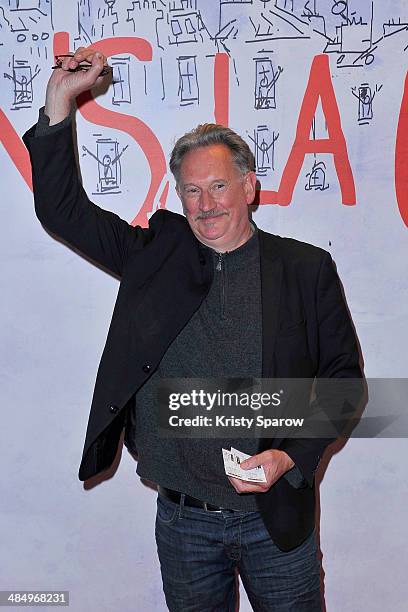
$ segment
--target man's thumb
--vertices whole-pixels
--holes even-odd
[[[92,59],[91,67],[87,71],[87,77],[90,82],[95,83],[103,69],[103,56],[97,52]]]
[[[251,469],[258,466],[260,464],[259,463],[258,459],[254,456],[255,457],[251,457],[245,460],[240,463],[240,467],[245,470],[246,469]]]

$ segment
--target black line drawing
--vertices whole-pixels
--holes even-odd
[[[144,30],[147,27],[150,33],[149,35],[145,34],[149,40],[153,40],[153,31],[156,41],[157,47],[163,50],[165,49],[160,39],[159,28],[163,25],[165,18],[165,11],[168,11],[168,7],[164,0],[133,0],[131,3],[131,7],[126,9],[127,14],[125,22],[131,24],[135,34],[142,23]]]
[[[306,174],[308,181],[305,186],[305,190],[308,191],[312,190],[316,191],[317,190],[324,191],[329,188],[329,184],[326,181],[326,164],[322,161],[317,162],[317,160],[315,159],[310,173]]]
[[[234,14],[235,7],[238,7],[238,10],[242,10],[242,5],[252,5],[254,0],[219,0],[218,28],[214,36],[212,36],[212,40],[214,41],[218,51],[222,48],[222,50],[230,54],[230,50],[227,46],[226,42],[228,39],[235,40],[237,37],[239,30],[237,18],[231,18],[231,14]],[[224,15],[226,11],[227,16]]]
[[[113,87],[112,105],[128,104],[132,102],[131,94],[130,71],[130,56],[124,57],[119,57],[118,56],[110,58],[110,64],[113,69],[113,75],[112,77]]]
[[[370,21],[364,21],[361,16],[357,17],[355,12],[349,14],[348,0],[331,0],[333,4],[331,10],[332,14],[338,16],[341,20],[340,25],[336,27],[336,35],[334,39],[330,39],[323,51],[325,53],[334,53],[338,55],[337,62],[337,66],[341,68],[350,68],[368,66],[374,62],[375,57],[374,53],[377,48],[377,44],[384,36],[374,42],[373,37],[374,1],[371,1]]]
[[[98,162],[98,180],[96,190],[92,195],[116,194],[121,193],[120,188],[122,181],[121,163],[120,158],[129,146],[128,144],[119,151],[119,143],[117,139],[99,137],[96,141],[96,154],[91,151],[84,145],[82,145],[83,155],[89,154],[94,159]],[[102,135],[94,134],[95,138]]]
[[[281,8],[288,11],[293,12],[294,10],[294,0],[276,0],[275,3],[275,7],[277,8]],[[261,0],[264,5],[264,9],[268,2],[267,0]]]
[[[275,69],[271,58],[263,56],[254,58],[255,66],[255,109],[276,109],[276,83],[283,71],[283,67],[279,66]]]
[[[307,0],[304,5],[303,10],[301,17],[307,19],[307,22],[314,32],[321,35],[329,40],[332,40],[327,36],[326,29],[326,22],[325,17],[318,12],[317,8],[317,4],[316,0]]]
[[[402,22],[400,17],[396,22],[394,18],[390,18],[387,22],[383,24],[383,37],[386,38],[392,36],[401,32],[408,32],[408,22]]]
[[[147,71],[146,64],[144,64],[143,67],[144,85],[144,91],[145,97],[147,94]]]
[[[238,87],[240,84],[236,63],[236,59],[234,57],[233,60],[233,68],[237,84]]]
[[[35,77],[39,74],[41,70],[37,64],[33,69],[27,60],[16,60],[14,56],[9,64],[12,74],[4,73],[4,78],[11,80],[14,85],[14,101],[11,110],[18,110],[27,108],[31,108],[33,100],[33,88],[32,84]]]
[[[322,161],[317,161],[317,157],[316,153],[313,153],[313,165],[311,171],[306,174],[307,182],[305,186],[305,191],[325,191],[331,186],[327,182],[327,177],[326,164]],[[312,140],[316,140],[316,115],[312,122]],[[327,133],[327,127],[325,122],[325,130]]]
[[[357,92],[357,87],[351,87],[352,94],[358,99],[358,121],[359,125],[368,125],[373,118],[373,100],[376,94],[382,89],[383,85],[376,85],[373,91],[368,83],[361,83]]]
[[[256,172],[257,176],[266,176],[269,171],[274,171],[275,169],[274,161],[275,153],[275,143],[279,137],[279,133],[273,131],[271,136],[269,128],[265,125],[258,125],[253,132],[253,136],[248,135],[250,139],[254,144],[254,153],[256,164]]]
[[[166,2],[162,0],[133,0],[131,7],[127,9],[127,15],[126,22],[131,23],[134,33],[143,23],[144,29],[149,24],[149,29],[155,36],[158,48],[165,50],[166,46],[204,43],[204,32],[207,39],[212,40],[197,7],[197,0],[173,0]],[[152,40],[151,34],[148,38]]]
[[[197,9],[197,0],[182,0],[178,4],[173,0],[169,5],[169,13],[167,16],[167,22],[169,26],[168,45],[177,45],[189,43],[196,43],[200,41],[204,43],[204,40],[202,32],[206,29],[201,17],[200,13]]]
[[[164,58],[160,57],[160,70],[162,89],[162,95],[161,99],[162,101],[165,99],[166,95],[165,89],[164,76],[163,59]]]
[[[254,17],[250,15],[248,17],[254,31],[254,38],[244,41],[247,43],[263,42],[277,40],[304,39],[309,39],[310,37],[304,30],[308,28],[301,27],[300,23],[293,23],[297,18],[289,14],[283,9],[281,14],[273,10],[269,10],[265,13],[261,12],[259,16]],[[256,24],[254,19],[257,20]]]
[[[91,45],[93,41],[105,38],[109,36],[115,36],[115,29],[119,22],[118,14],[114,9],[117,0],[77,0],[77,18],[78,36],[74,38],[74,47]]]
[[[307,182],[305,185],[305,191],[326,191],[329,187],[329,183],[325,181],[327,181],[327,174],[325,162],[317,160],[317,154],[313,153],[314,160],[312,168],[310,172],[306,174]],[[316,140],[316,117],[314,117],[312,123],[312,140]],[[325,123],[325,131],[327,131],[327,127]]]
[[[8,32],[13,35],[16,43],[20,44],[24,44],[24,53],[29,52],[32,56],[35,52],[39,59],[43,53],[46,60],[48,54],[47,45],[49,43],[53,29],[52,4],[53,0],[7,0],[7,7],[0,7],[0,30],[2,30],[4,25],[4,33]],[[29,50],[25,45],[30,45]]]
[[[181,56],[177,58],[178,63],[179,79],[178,94],[180,101],[180,106],[187,106],[195,104],[199,105],[199,89],[196,60],[196,56]]]

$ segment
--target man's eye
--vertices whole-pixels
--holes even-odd
[[[217,183],[214,185],[214,189],[217,190],[223,190],[221,189],[225,188],[225,183]]]
[[[199,193],[199,190],[196,188],[191,187],[186,189],[185,192],[188,195],[195,195]]]

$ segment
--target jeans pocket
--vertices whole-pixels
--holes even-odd
[[[156,517],[158,521],[162,524],[169,525],[173,524],[177,519],[179,515],[180,506],[177,504],[165,498],[159,494],[157,498],[157,513]]]

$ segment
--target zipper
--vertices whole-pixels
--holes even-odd
[[[216,269],[217,271],[221,271],[222,269],[223,253],[217,253],[218,259],[217,266],[216,264]]]
[[[216,267],[216,270],[221,273],[221,281],[220,285],[221,291],[221,316],[224,317],[225,315],[225,266],[223,265],[225,253],[217,253],[218,259]]]

